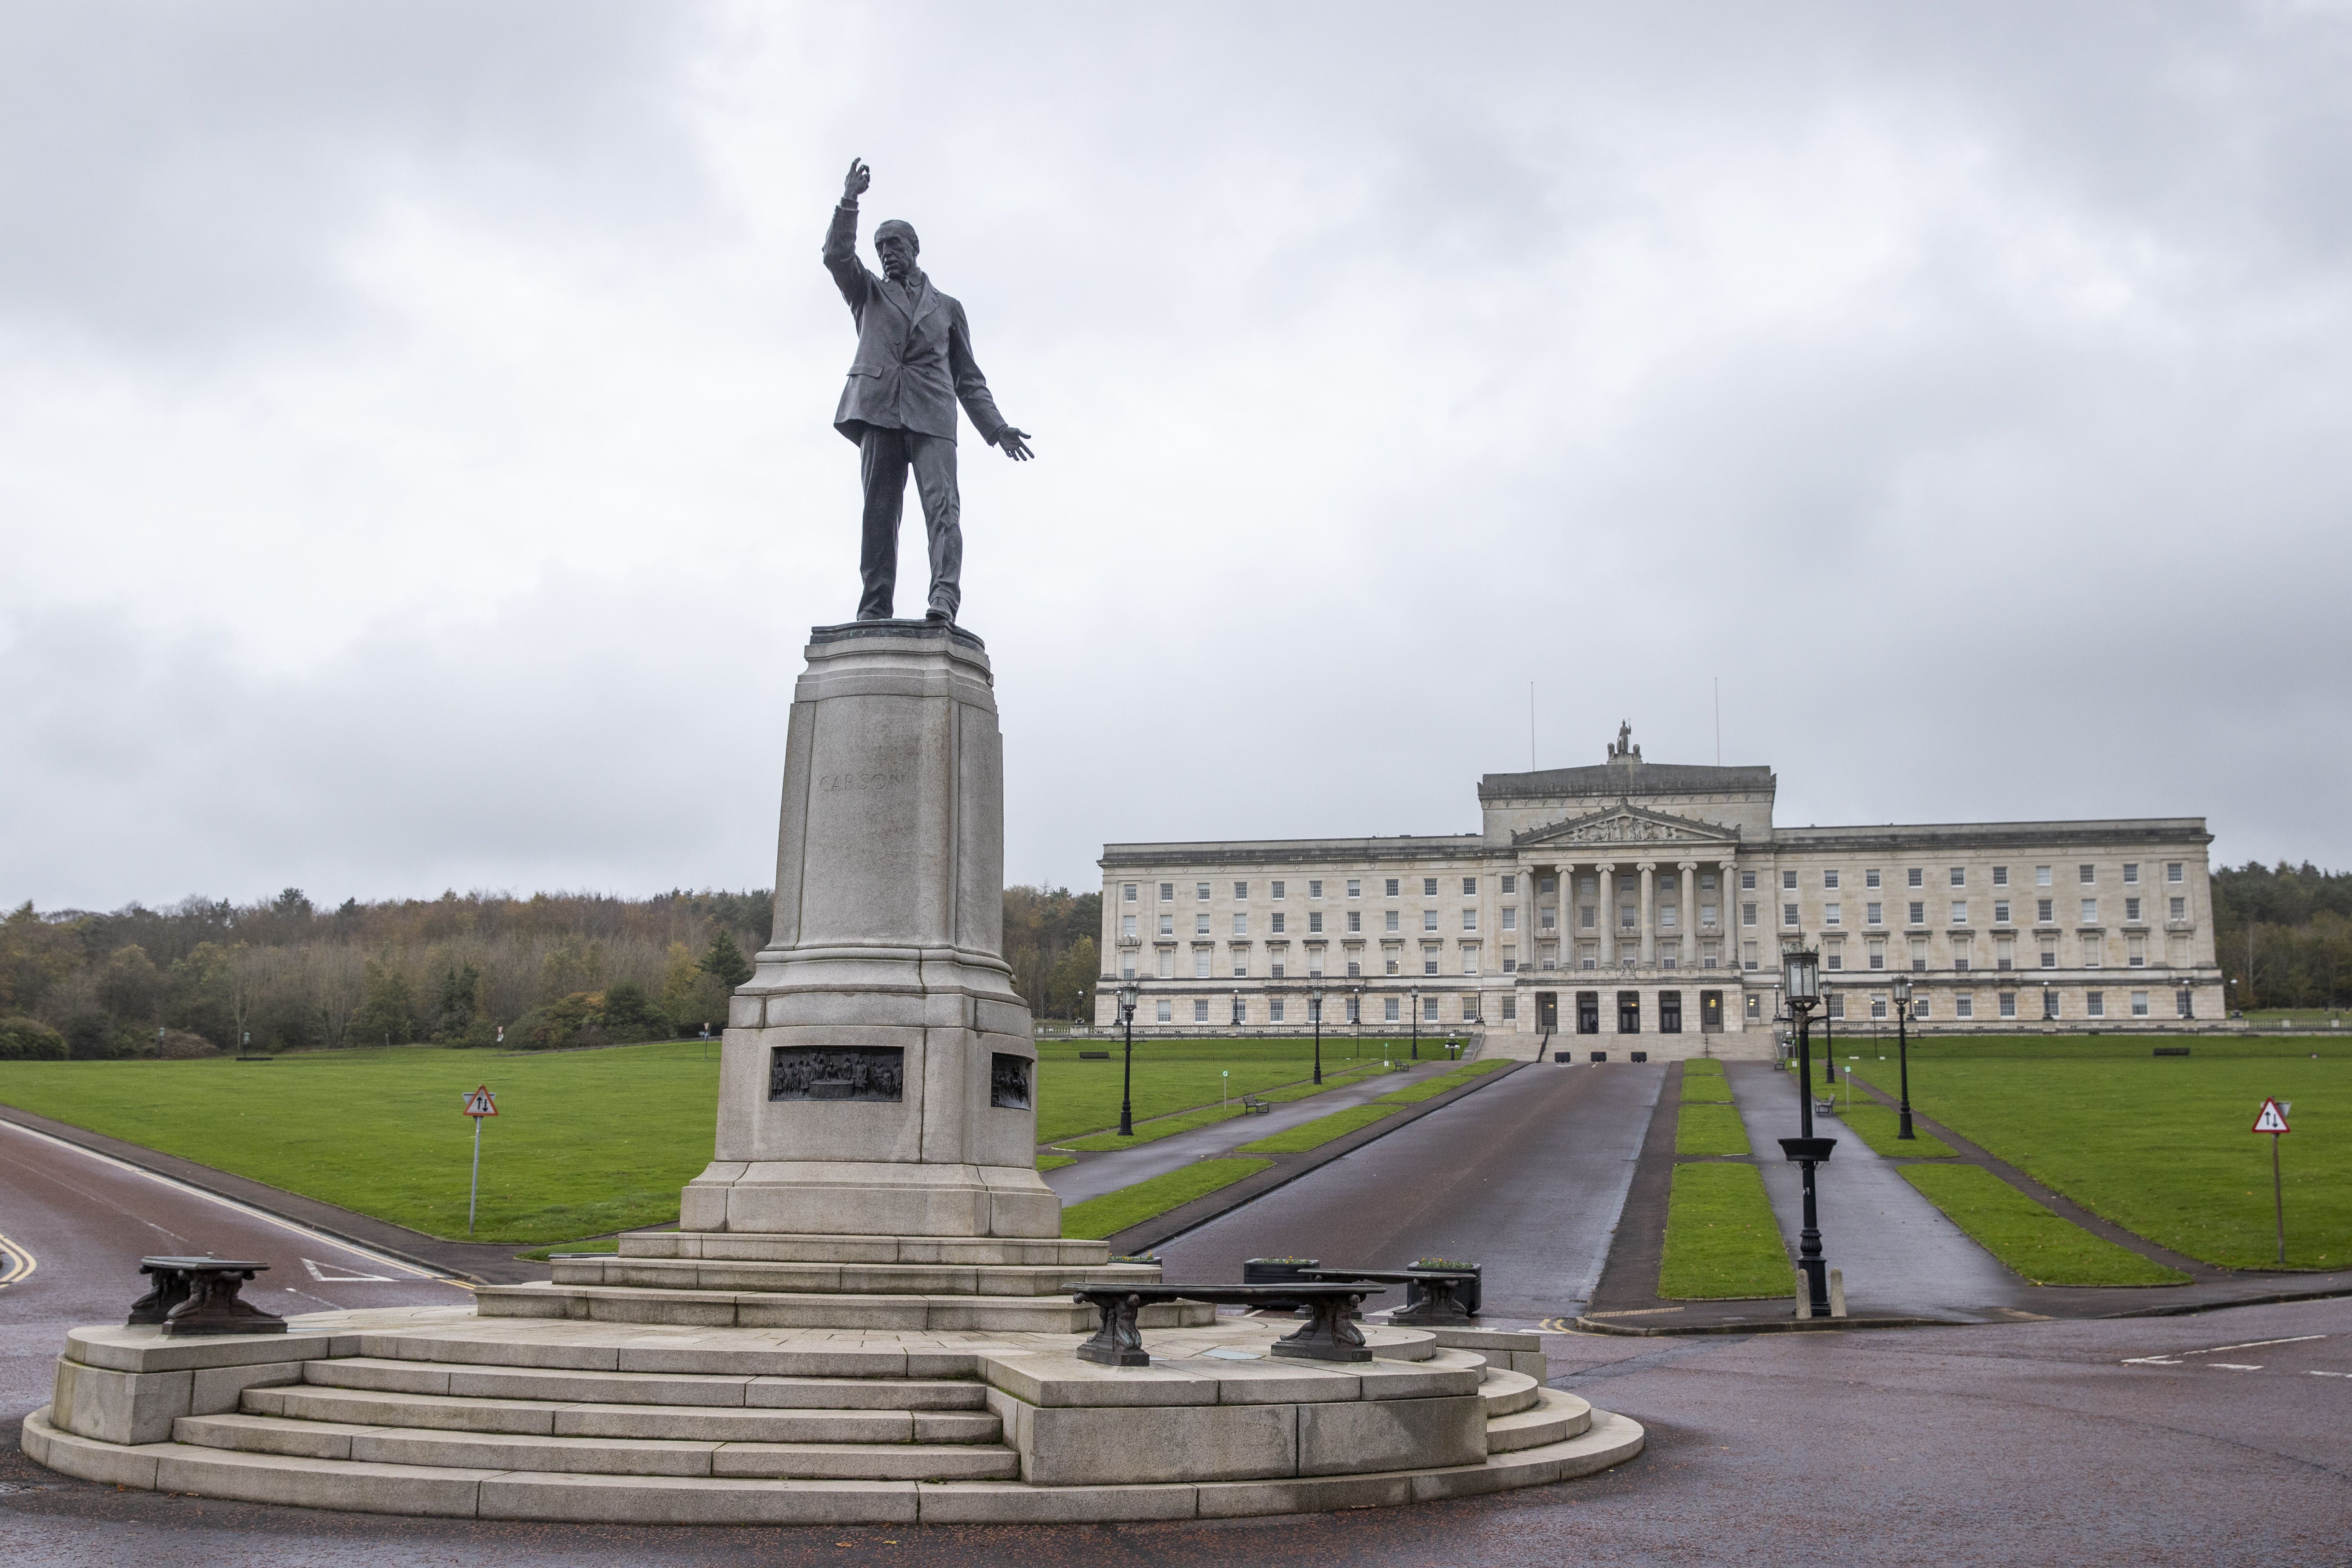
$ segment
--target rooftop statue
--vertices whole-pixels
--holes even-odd
[[[877,225],[873,239],[885,273],[877,279],[855,255],[859,198],[872,183],[869,166],[854,159],[821,252],[851,311],[859,344],[835,418],[835,428],[860,447],[864,496],[859,621],[892,617],[899,526],[908,476],[912,471],[924,513],[930,566],[927,619],[952,623],[961,603],[961,544],[956,458],[956,405],[959,401],[983,438],[1017,462],[1033,458],[1027,435],[1002,416],[972,354],[968,322],[961,302],[938,291],[917,264],[919,243],[912,226],[895,218]]]

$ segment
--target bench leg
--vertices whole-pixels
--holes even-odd
[[[1278,1341],[1270,1348],[1276,1357],[1337,1362],[1363,1362],[1373,1358],[1351,1316],[1360,1307],[1361,1295],[1315,1298],[1307,1303],[1313,1315],[1307,1325]]]
[[[249,1273],[192,1271],[190,1296],[169,1312],[163,1321],[163,1331],[165,1335],[284,1333],[285,1320],[242,1300],[239,1292]]]
[[[1425,1279],[1421,1282],[1424,1295],[1419,1305],[1392,1313],[1389,1320],[1392,1324],[1412,1326],[1454,1326],[1470,1324],[1475,1321],[1455,1299],[1456,1281],[1449,1279]]]
[[[1075,1298],[1097,1308],[1102,1315],[1102,1323],[1093,1337],[1077,1346],[1075,1352],[1079,1359],[1111,1366],[1147,1366],[1151,1361],[1142,1345],[1137,1316],[1141,1299],[1134,1294],[1084,1294]]]

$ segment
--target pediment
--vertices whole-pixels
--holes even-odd
[[[1517,846],[1556,844],[1597,845],[1681,844],[1736,846],[1739,840],[1737,830],[1622,802],[1591,813],[1513,836]]]

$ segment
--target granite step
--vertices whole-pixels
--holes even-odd
[[[554,1402],[807,1409],[866,1409],[890,1412],[985,1409],[986,1389],[977,1382],[707,1374],[499,1366],[362,1356],[310,1361],[303,1364],[303,1383],[317,1386],[480,1398]]]
[[[945,1264],[884,1264],[598,1256],[552,1258],[550,1266],[554,1285],[798,1294],[1040,1298],[1067,1295],[1069,1285],[1091,1279],[1157,1282],[1158,1266],[1091,1264],[1034,1266],[956,1266]]]
[[[546,1436],[656,1441],[796,1443],[997,1443],[1003,1436],[999,1417],[989,1411],[750,1408],[556,1401],[422,1394],[304,1384],[247,1388],[240,1395],[240,1413],[302,1421],[530,1436]]]
[[[624,1258],[683,1258],[689,1259],[984,1268],[1022,1267],[1102,1268],[1109,1263],[1110,1247],[1102,1241],[1062,1238],[1013,1238],[669,1231],[624,1233],[617,1240],[617,1256]]]
[[[1085,1334],[1097,1327],[1094,1309],[1081,1302],[1049,1297],[797,1293],[550,1284],[483,1286],[477,1289],[477,1314],[489,1320],[524,1318],[726,1328],[852,1328],[878,1332],[1024,1331]],[[1144,1308],[1139,1318],[1143,1328],[1197,1326],[1215,1321],[1213,1306],[1182,1301]]]
[[[1003,1445],[833,1442],[734,1442],[520,1435],[375,1426],[236,1414],[182,1417],[173,1425],[174,1442],[250,1453],[423,1467],[661,1477],[674,1476],[930,1481],[1013,1479],[1019,1474],[1019,1457]]]
[[[1491,1418],[1487,1425],[1487,1444],[1489,1456],[1508,1454],[1567,1441],[1586,1434],[1593,1421],[1590,1404],[1578,1396],[1556,1390],[1539,1389],[1536,1402],[1521,1411]]]
[[[645,1325],[568,1323],[559,1329],[544,1321],[517,1317],[488,1326],[472,1321],[460,1327],[371,1333],[359,1337],[359,1353],[375,1359],[507,1368],[524,1367],[729,1376],[767,1375],[852,1380],[977,1380],[979,1357],[968,1349],[827,1343],[816,1348],[791,1348],[756,1342],[716,1342],[696,1333],[648,1334]]]
[[[1518,1413],[1537,1405],[1541,1387],[1532,1375],[1495,1367],[1490,1364],[1479,1390],[1486,1415],[1491,1419]]]

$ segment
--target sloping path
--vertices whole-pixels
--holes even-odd
[[[1358,1082],[1292,1101],[1276,1103],[1263,1115],[1243,1115],[1129,1148],[1080,1155],[1077,1163],[1044,1173],[1044,1179],[1066,1205],[1113,1192],[1277,1132],[1371,1100],[1448,1070],[1460,1064],[1430,1060],[1407,1072],[1374,1073]]]
[[[1881,1156],[1832,1117],[1816,1118],[1816,1132],[1838,1139],[1833,1154],[1817,1172],[1817,1204],[1826,1258],[1843,1276],[1849,1309],[1857,1315],[1970,1314],[2026,1306],[2032,1288],[1979,1247],[1902,1177],[1898,1164]],[[1801,1179],[1799,1168],[1779,1157],[1778,1139],[1798,1132],[1797,1079],[1773,1063],[1727,1063],[1733,1093],[1782,1231],[1794,1253],[1801,1227]]]

